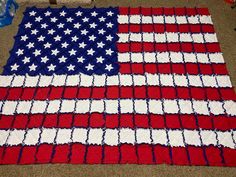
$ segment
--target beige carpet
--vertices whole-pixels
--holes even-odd
[[[122,176],[133,177],[163,177],[206,177],[236,177],[236,168],[208,167],[199,167],[195,166],[191,167],[185,166],[150,165],[74,165],[68,165],[64,164],[52,165],[34,165],[22,166],[10,165],[0,166],[0,177],[66,177],[70,177],[74,176],[79,177],[86,176],[93,177],[91,176],[102,177],[118,177]],[[162,0],[95,0],[91,5],[82,5],[85,7],[92,7],[95,5],[99,7],[114,6],[128,6],[161,7],[159,6],[168,7],[184,7],[182,6],[192,7],[196,6],[201,7],[208,7],[212,16],[217,35],[231,78],[234,88],[236,85],[236,33],[233,29],[236,27],[236,9],[232,10],[229,5],[225,4],[223,0],[209,0],[205,1],[201,0],[168,0],[170,1]],[[23,17],[22,13],[26,6],[36,5],[42,7],[47,7],[49,4],[25,3],[20,7],[14,20],[13,25],[0,29],[0,73],[9,56],[8,52],[12,47],[14,42],[13,37],[18,31],[18,25]],[[77,7],[79,3],[71,3],[66,6],[70,7]]]

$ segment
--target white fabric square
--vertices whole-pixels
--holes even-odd
[[[135,134],[134,130],[126,128],[122,128],[121,130],[120,128],[120,143],[122,143],[135,144]]]
[[[193,106],[196,113],[203,115],[209,115],[209,110],[208,109],[207,102],[203,101],[194,100],[193,102]]]
[[[200,17],[199,15],[200,21],[201,23],[206,24],[213,24],[212,19],[211,21],[211,16],[207,15],[201,15]]]
[[[113,85],[116,86],[114,85],[119,85],[120,84],[119,80],[120,74],[113,76],[108,76],[107,79],[107,85],[111,86]]]
[[[156,59],[156,54],[155,53],[147,52],[149,53],[144,53],[144,61],[148,63],[152,63],[156,62],[157,58]]]
[[[17,104],[17,101],[5,101],[4,105],[2,107],[2,114],[9,115],[13,115],[15,113]]]
[[[214,131],[210,130],[211,131],[205,130],[201,130],[200,132],[203,145],[210,146],[208,145],[212,145],[216,146],[217,144],[216,135]]]
[[[222,53],[210,53],[209,56],[211,62],[214,63],[224,63],[224,59]]]
[[[174,79],[175,85],[180,86],[182,86],[187,87],[188,85],[188,81],[186,75],[178,75],[174,74]]]
[[[33,104],[31,111],[31,113],[35,114],[36,113],[44,113],[46,111],[47,103],[46,101],[34,101]]]
[[[0,146],[6,145],[5,144],[10,131],[8,130],[0,130]]]
[[[138,63],[143,62],[143,57],[142,53],[131,53],[129,57],[128,63],[129,61],[130,63],[130,59],[133,63]]]
[[[165,23],[175,23],[175,17],[173,16],[167,16],[163,17],[165,18]]]
[[[143,114],[147,114],[147,101],[145,100],[134,100],[135,108],[135,112],[138,113]]]
[[[118,130],[116,129],[106,129],[105,132],[104,143],[111,146],[115,146],[118,145]]]
[[[25,137],[24,143],[27,145],[36,145],[38,143],[39,139],[40,129],[29,129],[26,134],[26,139]]]
[[[235,145],[232,138],[233,138],[231,132],[227,131],[225,132],[217,132],[218,136],[219,144],[223,145],[223,146],[231,148],[235,148]]]
[[[141,23],[141,16],[139,15],[130,15],[130,20],[129,18],[130,23],[134,23],[139,24]]]
[[[196,63],[196,55],[193,53],[184,53],[184,61],[187,62],[192,63]]]
[[[68,75],[67,78],[66,85],[69,86],[78,86],[80,83],[80,75]]]
[[[60,100],[53,100],[49,101],[47,112],[48,113],[59,113],[59,109],[61,102]]]
[[[118,100],[105,100],[106,108],[106,113],[111,114],[119,113],[118,112]]]
[[[159,114],[163,114],[163,109],[162,102],[159,100],[149,100],[149,111],[150,113]]]
[[[118,23],[120,24],[124,24],[128,23],[129,19],[127,18],[130,18],[126,15],[118,15]]]
[[[160,24],[164,23],[164,16],[153,16],[153,23],[160,23]]]
[[[121,113],[133,113],[134,111],[133,104],[133,100],[131,99],[122,99],[124,100],[120,100],[120,105]]]
[[[203,34],[205,38],[206,42],[212,42],[213,43],[214,42],[218,42],[217,38],[215,33],[212,34],[208,33],[203,33]]]
[[[120,75],[120,84],[123,86],[130,86],[134,84],[132,80],[132,76],[127,74],[122,74],[124,75]]]
[[[205,75],[201,77],[203,78],[202,79],[205,87],[216,87],[217,86],[215,77],[213,76],[209,76]]]
[[[157,74],[148,74],[147,72],[146,77],[147,81],[147,85],[154,86],[155,86],[159,85],[159,81],[158,76]]]
[[[170,62],[169,54],[166,52],[160,52],[162,53],[157,53],[157,57],[158,63],[166,63]]]
[[[178,40],[178,33],[170,32],[166,32],[166,37],[168,42],[177,42]]]
[[[54,75],[54,77],[52,83],[53,86],[64,86],[66,81],[66,75]]]
[[[152,130],[152,135],[153,143],[156,144],[167,145],[167,135],[165,130],[158,130],[154,129],[156,130]]]
[[[185,17],[187,18],[189,23],[191,24],[195,24],[199,23],[198,17],[196,16],[188,16],[190,17]]]
[[[231,80],[230,82],[230,77],[229,76],[221,75],[217,75],[219,76],[215,76],[217,80],[219,88],[220,87],[232,87]]]
[[[40,143],[45,143],[52,144],[54,143],[54,139],[56,135],[56,129],[52,129],[44,128],[42,131]]]
[[[94,129],[90,129],[89,133],[88,137],[89,136],[88,140],[88,144],[94,144],[101,145],[102,143],[103,135],[103,131],[104,130],[100,129],[92,128]]]
[[[92,100],[91,103],[91,108],[90,112],[97,112],[101,113],[104,112],[104,104],[103,100]]]
[[[140,33],[131,33],[130,36],[130,41],[140,42],[142,40],[141,35]],[[125,42],[129,41],[127,40],[125,41],[123,42]],[[145,40],[146,40],[146,39],[145,38]]]
[[[152,17],[150,16],[142,16],[142,20],[141,18],[143,24],[148,24],[152,23]]]
[[[37,85],[40,87],[46,87],[50,85],[51,85],[51,84],[53,80],[53,76],[49,76],[41,75],[39,84]]]
[[[71,138],[70,140],[71,136],[71,129],[58,129],[56,140],[56,143],[59,144],[66,144],[71,142]]]
[[[154,42],[154,37],[153,33],[141,33],[144,35],[142,37],[143,41],[148,42]],[[141,38],[140,41],[142,41]]]
[[[12,83],[12,87],[22,87],[24,85],[25,77],[27,76],[15,76]]]
[[[192,105],[190,100],[179,100],[180,112],[183,114],[192,114],[193,112]]]
[[[198,34],[192,34],[193,40],[195,43],[204,43],[203,35],[200,33],[196,33]]]
[[[19,113],[28,114],[30,111],[31,106],[32,102],[33,101],[20,101],[18,102],[17,111],[15,112]]]
[[[14,130],[10,132],[10,135],[7,142],[8,145],[17,145],[22,144],[24,138],[25,132],[25,130]]]
[[[75,108],[75,100],[62,100],[61,107],[60,113],[61,112],[62,113],[66,113],[73,112]]]
[[[199,63],[204,63],[208,64],[209,63],[209,59],[207,54],[203,53],[197,53],[197,59]]]
[[[189,83],[191,86],[197,86],[202,87],[202,83],[201,79],[199,75],[188,75]]]
[[[81,78],[80,82],[80,86],[87,87],[88,87],[92,86],[93,78],[93,76],[85,75],[86,74],[81,74],[80,80]]]
[[[184,144],[182,132],[179,130],[169,130],[168,132],[169,138],[169,142],[171,147],[182,147],[186,146]]]
[[[104,87],[106,82],[106,76],[104,75],[94,75],[94,86],[99,87]]]
[[[187,23],[186,16],[176,16],[177,25],[178,24],[186,24]]]
[[[184,130],[185,142],[187,143],[185,144],[197,146],[201,146],[200,135],[199,137],[198,131],[194,130]]]
[[[79,142],[79,143],[86,144],[87,134],[88,129],[87,131],[87,129],[79,128],[75,128],[73,132],[72,139],[74,143]]]
[[[118,62],[122,62],[121,63],[125,62],[129,62],[130,60],[130,54],[128,53],[117,53],[118,55]],[[132,62],[134,62],[134,59],[131,57]]]
[[[144,143],[151,144],[150,131],[150,129],[138,129],[136,130],[137,142],[139,144]]]
[[[225,108],[228,115],[235,116],[236,114],[236,102],[234,101],[228,100],[230,101],[224,101],[224,108]]]
[[[90,102],[89,100],[78,100],[76,103],[76,113],[88,113],[89,112],[89,108]]]
[[[118,42],[120,43],[124,43],[128,41],[129,40],[129,36],[126,32],[126,35],[125,33],[122,33],[118,34],[119,38]]]
[[[28,76],[27,74],[25,82],[25,87],[33,87],[37,86],[38,81],[39,77],[40,76]],[[40,79],[41,81],[41,78]]]
[[[173,86],[173,81],[172,74],[164,74],[160,75],[160,77],[161,85],[166,86]]]
[[[177,101],[175,100],[163,100],[164,102],[164,109],[165,113],[178,113],[179,109],[177,103]]]
[[[179,52],[170,52],[170,58],[173,63],[183,63],[183,55]]]
[[[180,36],[180,41],[188,42],[192,42],[193,41],[190,33],[181,33],[179,34]]]
[[[217,115],[224,114],[223,103],[219,101],[209,101],[210,112],[215,115]]]
[[[143,75],[133,75],[134,85],[137,86],[141,86],[146,85],[146,83],[145,76]]]
[[[0,87],[6,87],[10,86],[12,81],[13,81],[13,75],[8,76],[0,75]],[[17,77],[16,75],[15,77]]]
[[[158,43],[165,43],[166,42],[166,38],[165,34],[162,34],[158,33],[156,34],[155,35],[155,42]]]

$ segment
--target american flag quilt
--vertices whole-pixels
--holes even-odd
[[[115,8],[41,8],[31,7],[26,9],[9,58],[0,79],[0,164],[28,164],[51,163],[94,164],[161,164],[221,166],[236,166],[236,96],[232,86],[208,10],[204,8],[129,8],[125,7]]]

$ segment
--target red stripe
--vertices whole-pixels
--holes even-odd
[[[207,24],[166,24],[141,24],[143,25],[137,24],[129,24],[131,25],[125,24],[119,24],[118,27],[118,33],[127,33],[132,32],[136,33],[147,32],[154,32],[158,33],[171,32],[190,33],[215,33],[213,25]]]
[[[174,15],[181,16],[187,15],[190,16],[199,14],[200,15],[210,15],[208,9],[206,8],[197,8],[197,10],[194,8],[145,8],[141,7],[140,9],[139,7],[135,8],[121,7],[119,9],[119,14],[122,15],[137,15],[141,14],[145,16],[158,15],[163,15],[170,16]]]
[[[176,87],[172,87],[164,86],[166,87],[152,86],[134,86],[136,87],[128,86],[124,86],[120,87],[118,86],[96,87],[71,87],[69,86],[64,88],[63,86],[61,87],[52,87],[51,95],[47,96],[50,89],[48,87],[28,88],[0,88],[1,96],[0,94],[0,99],[4,100],[8,92],[7,100],[41,100],[50,99],[48,100],[63,99],[73,99],[77,98],[82,99],[87,99],[91,98],[96,99],[101,99],[105,98],[110,99],[126,98],[147,99],[145,98],[154,99],[162,99],[160,98],[169,99],[177,99],[175,98],[184,99],[190,99],[192,98],[196,100],[205,100],[206,96],[210,100],[236,100],[236,95],[234,92],[233,88],[215,88],[207,87],[203,88],[197,87],[182,87],[180,86]],[[62,96],[63,89],[65,94]],[[21,91],[24,93],[20,96]],[[219,92],[222,94],[220,98]],[[79,93],[77,92],[79,88]],[[145,94],[147,90],[147,95]],[[189,93],[190,90],[191,96]],[[177,93],[177,98],[176,95],[176,91]]]
[[[160,43],[140,42],[131,42],[129,43],[117,43],[117,46],[118,52],[122,53],[129,52],[156,52],[154,51],[163,52],[173,51],[176,52],[191,52],[204,53],[208,52],[210,53],[221,52],[221,50],[219,44],[220,43],[207,43],[203,44],[199,43],[186,43],[188,42],[182,43]],[[207,52],[206,50],[207,48]]]
[[[159,145],[155,145],[151,146],[146,144],[136,145],[123,144],[119,146],[101,146],[95,145],[87,146],[87,155],[85,158],[86,150],[86,145],[75,143],[77,144],[65,145],[53,145],[43,144],[37,147],[35,146],[26,146],[22,148],[22,146],[13,146],[5,148],[5,155],[0,159],[0,164],[17,164],[19,155],[22,149],[21,157],[19,163],[20,164],[29,164],[50,163],[48,162],[57,163],[62,163],[83,164],[85,159],[87,164],[98,164],[102,163],[107,164],[115,164],[119,163],[124,164],[128,163],[131,164],[160,164],[167,163],[165,164],[186,165],[207,165],[206,158],[211,166],[236,166],[236,149],[232,149],[224,147],[221,147],[223,153],[225,164],[222,164],[222,160],[220,150],[218,147],[210,146],[204,148],[192,146],[188,146],[187,150],[183,147],[170,147]],[[4,149],[2,146],[0,149],[0,155],[2,155]],[[55,153],[52,159],[52,152],[54,148]],[[190,162],[189,164],[188,158],[187,151],[189,155]],[[204,156],[204,150],[205,151],[206,159]],[[71,152],[71,156],[69,155]]]
[[[218,75],[228,75],[228,70],[227,72],[226,64],[214,64],[186,63],[160,63],[156,64],[152,63],[144,63],[146,64],[140,63],[131,63],[133,64],[127,63],[120,63],[120,68],[119,72],[122,74],[132,74],[130,73],[137,74],[151,73],[154,74],[158,73],[163,74],[168,74],[173,73],[183,75],[181,74],[186,74],[186,73],[194,75],[198,75],[199,73],[207,75],[217,74]],[[201,61],[201,58],[197,59]]]
[[[8,129],[12,128],[16,129],[37,128],[42,126],[48,128],[64,128],[81,127],[85,128],[89,127],[94,128],[116,128],[120,127],[127,128],[145,128],[166,129],[164,128],[173,129],[187,129],[194,130],[198,128],[197,123],[199,124],[199,128],[210,130],[216,129],[218,130],[225,131],[236,128],[236,117],[219,116],[209,115],[211,116],[196,115],[198,116],[183,114],[166,114],[165,117],[163,115],[149,114],[151,115],[141,114],[107,114],[105,115],[100,113],[84,114],[78,114],[67,113],[58,115],[56,114],[38,114],[32,115],[22,114],[11,116],[2,115],[0,121],[0,129]],[[13,118],[15,120],[13,126],[12,124]],[[88,125],[88,118],[90,122],[90,125]],[[212,120],[214,123],[214,127],[212,125]],[[27,128],[26,126],[28,121],[29,121]]]

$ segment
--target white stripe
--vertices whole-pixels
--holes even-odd
[[[128,128],[121,128],[120,130],[116,129],[105,129],[104,143],[107,145],[115,146],[119,145],[118,137],[120,136],[120,143],[137,144],[145,143],[148,144],[159,144],[167,146],[167,132],[168,132],[169,141],[169,145],[173,147],[185,147],[182,132],[183,131],[186,145],[201,146],[200,136],[197,130],[175,130],[169,129],[168,131],[161,129],[152,129],[152,136],[153,142],[151,142],[150,129],[137,128],[136,130]],[[58,128],[60,129],[50,128],[44,128],[41,135],[41,139],[40,143],[53,144],[56,137],[56,144],[79,143],[86,144],[87,134],[88,134],[88,141],[87,141],[89,145],[103,145],[103,128],[90,128],[89,133],[88,133],[88,129],[82,128],[75,128],[72,133],[72,129]],[[41,132],[39,128],[33,128],[35,129],[23,130],[19,130],[15,129],[11,130],[0,130],[0,146],[9,145],[9,146],[16,145],[21,145],[24,139],[24,145],[35,145],[38,143],[40,132]],[[200,130],[200,133],[202,141],[202,145],[207,145],[205,146],[213,145],[215,146],[220,145],[231,148],[235,148],[231,132],[225,131],[227,132],[208,130]],[[135,134],[136,132],[137,142],[135,142]],[[216,133],[218,138],[218,144],[216,137]],[[58,131],[57,138],[56,133],[57,129]],[[26,134],[26,137],[23,136]],[[7,141],[8,135],[9,137]],[[233,132],[236,133],[236,131]]]
[[[83,100],[52,100],[48,101],[48,106],[46,110],[46,101],[33,100],[29,101],[19,101],[17,106],[17,101],[5,101],[2,110],[1,114],[5,115],[24,114],[33,114],[44,113],[48,114],[61,113],[73,113],[75,105],[76,107],[75,113],[79,113],[82,114],[95,112],[102,113],[104,112],[104,107],[106,107],[106,113],[111,114],[125,113],[129,113],[148,114],[149,112],[155,114],[164,114],[168,113],[173,114],[178,114],[179,112],[182,114],[192,114],[194,113],[202,115],[211,115],[209,114],[217,115],[224,114],[224,109],[228,115],[232,116],[236,115],[236,102],[232,101],[224,101],[224,105],[219,101],[215,101],[193,100],[187,100],[179,99],[178,102],[181,110],[179,110],[176,99],[168,100],[163,100],[164,107],[162,110],[162,101],[155,99],[150,99],[147,104],[147,100],[137,99],[120,99],[120,111],[119,113],[118,99],[108,99],[93,100],[85,99]],[[193,104],[194,110],[192,109],[191,104]],[[211,108],[209,113],[208,105]],[[149,111],[148,113],[147,107],[149,107]],[[61,104],[61,110],[59,108]],[[32,108],[30,107],[33,103]],[[0,104],[2,104],[1,100]]]
[[[208,55],[204,53],[195,53],[197,54],[191,53],[171,52],[163,52],[159,53],[151,52],[144,52],[142,53],[118,53],[118,62],[122,63],[126,62],[137,63],[144,63],[142,62],[151,63],[170,63],[170,61],[174,63],[201,63],[205,64],[218,63],[224,63],[224,59],[223,58],[222,53],[209,53],[209,57],[208,59]],[[170,53],[170,58],[169,56]],[[184,57],[184,61],[183,59]],[[198,62],[197,60],[198,58]]]
[[[175,17],[174,15],[172,16],[153,16],[153,20],[151,16],[142,16],[142,24],[154,24],[152,23],[159,24],[164,24],[164,17],[165,19],[165,23],[168,24],[174,24],[177,20],[177,24],[188,24],[187,20],[185,19],[187,18],[189,22],[189,24],[199,24],[198,16],[200,19],[200,23],[203,24],[213,24],[213,23],[210,16],[208,15],[190,16],[189,17],[185,16],[176,16],[176,20],[175,22]],[[141,16],[139,15],[118,15],[118,23],[121,24],[126,24],[130,23],[135,24],[140,24],[141,22]]]
[[[120,85],[123,86],[172,86],[173,88],[174,84],[172,74],[154,74],[146,73],[142,75],[138,75],[134,74],[134,83],[131,75],[127,74],[119,74],[120,80]],[[68,75],[66,84],[65,81],[66,75],[54,75],[52,86],[75,86],[80,83],[80,87],[90,87],[93,85],[95,87],[105,87],[105,81],[106,75],[97,75],[91,76],[83,74],[78,74],[76,75]],[[229,75],[188,75],[189,83],[190,86],[203,87],[202,80],[205,87],[232,87]],[[22,76],[16,75],[12,83],[11,87],[22,87],[23,85],[26,87],[36,87],[37,85],[34,78],[39,76],[27,76],[29,75]],[[182,75],[174,74],[174,77],[176,86],[181,86],[188,87],[187,82],[187,75]],[[41,76],[38,86],[41,87],[46,87],[50,86],[51,82],[53,76]],[[118,74],[113,76],[107,76],[107,86],[119,86]],[[8,76],[0,75],[0,87],[9,87],[12,76]],[[92,85],[93,76],[95,81]],[[26,76],[25,85],[23,83]],[[146,84],[145,79],[148,79]],[[215,82],[217,78],[218,83]],[[161,82],[159,82],[159,76]],[[78,79],[81,78],[81,81]]]
[[[133,42],[154,42],[158,43],[175,42],[187,42],[202,43],[206,42],[210,43],[214,42],[218,42],[217,38],[215,33],[211,34],[212,33],[204,33],[205,39],[205,41],[204,42],[203,35],[204,34],[198,33],[199,34],[181,33],[168,32],[164,33],[155,33],[153,36],[153,33],[149,33],[143,32],[145,33],[118,33],[119,38],[118,43],[122,43]],[[178,35],[180,36],[180,40],[179,41]],[[140,36],[144,35],[143,36],[143,37]],[[155,39],[154,37],[155,35]]]

